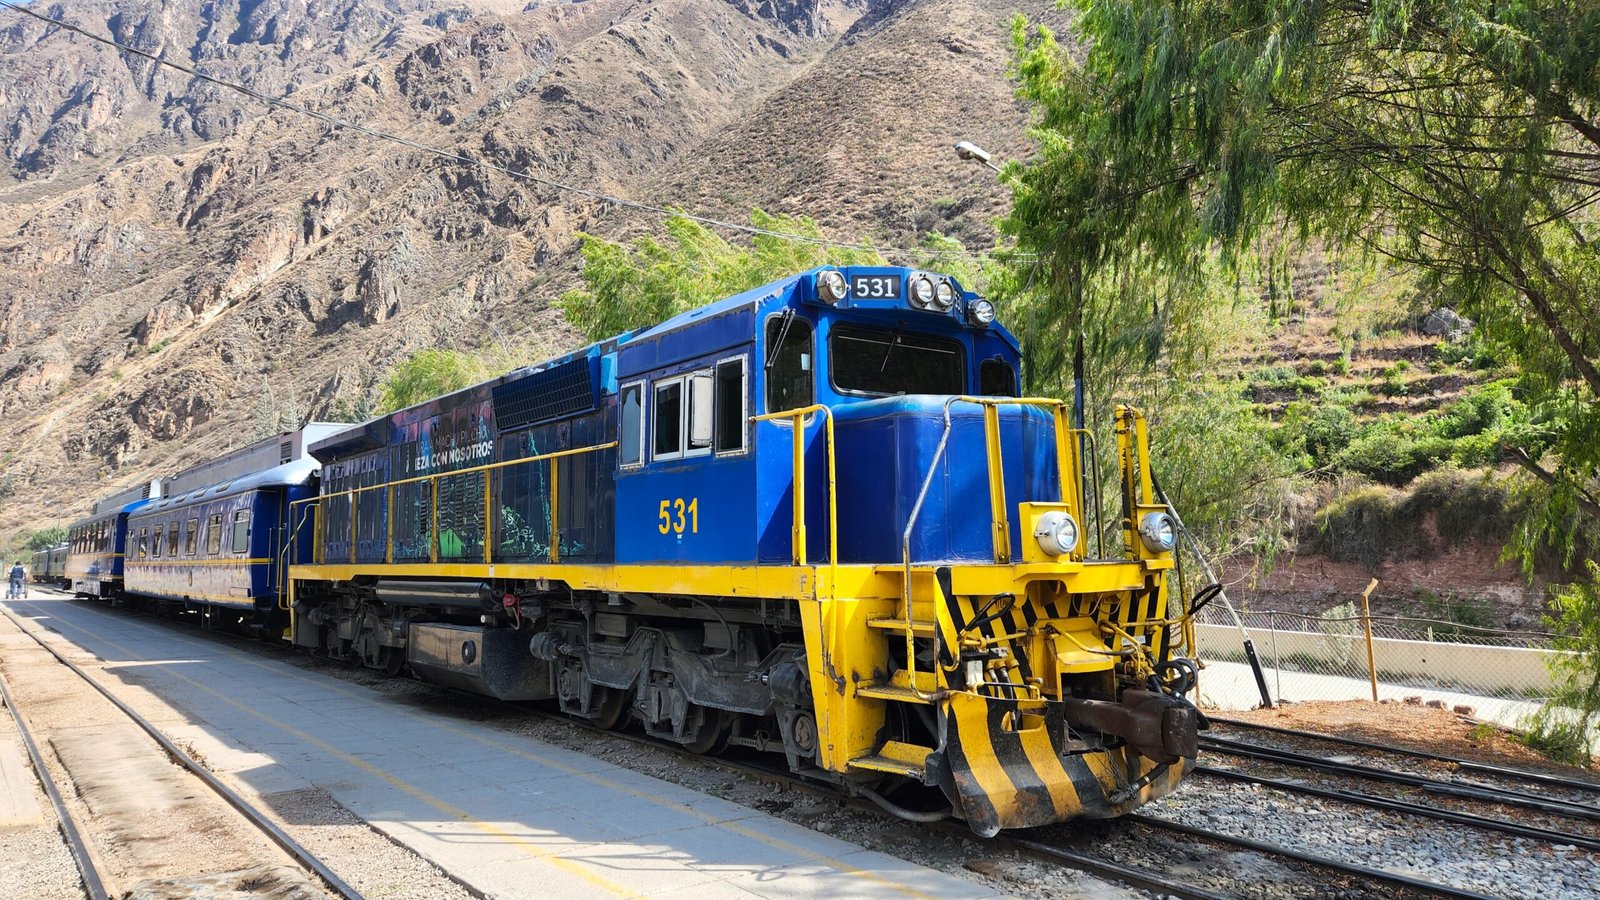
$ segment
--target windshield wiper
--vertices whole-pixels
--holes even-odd
[[[793,307],[787,307],[784,311],[779,332],[773,344],[769,346],[767,356],[764,365],[764,372],[769,372],[776,360],[778,352],[782,347],[795,316],[795,311]]]
[[[879,376],[885,371],[893,351],[900,343],[904,324],[902,321],[897,327],[894,333],[892,342],[888,345],[881,362],[878,372]]]

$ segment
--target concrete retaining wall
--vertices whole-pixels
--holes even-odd
[[[1561,651],[1483,646],[1457,643],[1373,638],[1374,656],[1380,682],[1411,677],[1470,687],[1493,694],[1546,695],[1551,687],[1549,660],[1567,654]],[[1247,629],[1265,666],[1274,667],[1277,660],[1285,670],[1336,669],[1342,674],[1366,677],[1368,671],[1364,636],[1358,623],[1349,623],[1355,631],[1351,636],[1296,631]],[[1202,659],[1242,659],[1242,641],[1236,627],[1196,624],[1196,635]]]

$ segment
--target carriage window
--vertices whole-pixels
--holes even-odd
[[[243,553],[247,551],[249,543],[249,510],[239,510],[233,514],[232,553]]]
[[[979,394],[986,396],[997,396],[1014,397],[1018,396],[1015,373],[1010,365],[998,358],[983,360],[979,369]]]
[[[710,371],[692,373],[686,379],[688,394],[688,449],[686,455],[701,455],[710,451],[713,435],[713,377]]]
[[[198,540],[199,518],[190,518],[187,523],[187,527],[185,535],[185,543],[184,556],[194,556],[196,552]]]
[[[637,466],[643,463],[643,411],[642,407],[643,383],[637,383],[623,388],[621,401],[620,446],[620,459],[622,467]]]
[[[218,513],[210,517],[207,530],[207,556],[215,556],[220,554],[222,533],[222,514]]]
[[[739,452],[745,449],[747,409],[746,394],[745,357],[724,361],[717,365],[715,379],[715,450],[718,454]]]
[[[179,525],[175,520],[167,526],[167,554],[170,558],[178,556]]]
[[[152,540],[150,546],[150,557],[159,559],[162,555],[162,526],[156,524],[152,531]]]
[[[813,405],[814,400],[813,375],[813,345],[811,324],[795,315],[787,314],[769,319],[766,328],[766,342],[764,366],[766,408],[768,412],[776,412]]]
[[[148,528],[141,528],[139,534],[137,545],[137,555],[140,559],[147,557],[148,545]]]
[[[961,394],[965,388],[965,374],[962,347],[958,342],[926,335],[852,325],[838,325],[830,333],[831,375],[834,386],[839,390],[884,395],[907,394]]]
[[[655,387],[653,418],[653,457],[657,459],[677,458],[683,456],[683,424],[682,420],[683,402],[683,378],[657,383]]]

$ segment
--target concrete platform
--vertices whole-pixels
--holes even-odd
[[[953,898],[992,896],[982,885],[881,854],[706,794],[494,727],[428,714],[371,689],[302,670],[167,627],[80,601],[36,597],[9,606],[107,661],[107,671],[133,681],[183,713],[188,724],[162,723],[172,737],[187,743],[213,768],[244,792],[263,796],[318,788],[393,838],[485,894],[500,897],[574,897],[811,898],[907,896]]]

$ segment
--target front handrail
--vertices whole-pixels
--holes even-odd
[[[1048,398],[979,397],[960,395],[946,399],[943,410],[944,428],[902,535],[902,601],[904,606],[908,686],[920,698],[931,701],[935,697],[917,687],[910,540],[927,495],[937,474],[953,428],[950,408],[959,401],[984,406],[986,461],[991,503],[991,531],[994,536],[996,563],[1007,563],[1010,555],[1008,518],[1005,506],[1003,467],[998,465],[1000,454],[998,407],[1005,405],[1051,408],[1054,427],[1061,501],[1067,503],[1072,495],[1082,496],[1081,467],[1074,465],[1076,458],[1068,443],[1064,401]],[[934,601],[933,656],[937,666],[941,641],[938,624],[939,604]]]
[[[829,534],[829,566],[836,574],[838,562],[837,497],[836,488],[836,450],[834,420],[831,408],[820,404],[749,417],[752,423],[783,419],[790,420],[793,430],[793,523],[791,543],[791,559],[798,566],[807,565],[807,539],[805,525],[805,431],[804,418],[813,414],[819,414],[824,418],[825,426],[828,480]]]
[[[552,474],[548,484],[550,519],[550,562],[559,562],[558,542],[559,538],[556,471],[558,459],[619,447],[617,440],[589,446],[534,455],[445,472],[417,476],[343,490],[291,502],[291,507],[315,503],[316,527],[315,564],[325,564],[326,549],[321,501],[348,496],[352,498],[350,563],[356,561],[358,495],[372,491],[385,490],[388,515],[386,527],[384,559],[386,563],[393,562],[394,524],[394,487],[423,482],[430,483],[429,561],[436,564],[439,554],[438,508],[439,482],[445,479],[488,472],[513,466],[550,461]],[[491,539],[493,534],[492,495],[491,479],[485,475],[484,536],[484,563],[492,562]]]

